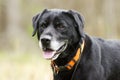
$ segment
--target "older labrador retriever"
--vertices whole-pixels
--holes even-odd
[[[37,32],[37,37],[39,41],[39,44],[43,51],[43,57],[49,60],[51,60],[51,65],[54,75],[54,80],[120,80],[120,42],[118,41],[106,40],[99,38],[91,37],[86,34],[85,33],[83,29],[84,27],[84,20],[82,16],[78,12],[70,10],[52,9],[45,9],[44,11],[38,14],[33,17],[33,26],[34,30],[33,33],[33,37]]]

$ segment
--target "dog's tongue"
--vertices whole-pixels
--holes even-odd
[[[44,51],[43,53],[43,57],[47,59],[50,59],[54,56],[55,52],[53,51]]]

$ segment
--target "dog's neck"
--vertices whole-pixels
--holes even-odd
[[[72,59],[75,54],[77,50],[80,46],[78,45],[78,43],[75,44],[73,45],[75,49],[74,50],[72,46],[70,46],[70,48],[68,49],[69,54],[72,54],[63,58],[60,57],[57,60],[55,60],[56,63],[58,66],[63,66],[63,65],[66,65],[66,63],[68,63],[69,60]],[[75,68],[75,66],[72,69],[68,71],[64,71],[57,74],[57,75],[54,74],[54,80],[57,80],[60,79],[60,80],[64,80],[65,78],[66,80],[70,80],[71,79],[71,76],[74,76],[72,75],[74,71]],[[82,59],[87,57],[85,55],[89,54],[89,49],[91,45],[90,37],[89,37],[87,35],[85,36],[84,41],[85,42],[85,45],[84,45],[84,51],[82,53],[80,61],[82,63],[83,60]],[[80,66],[82,67],[82,65],[80,64],[78,65],[78,68],[80,68]],[[70,57],[70,58],[67,58]],[[87,45],[86,44],[87,44]],[[54,71],[54,70],[53,70]],[[53,73],[54,73],[54,72]]]
[[[68,74],[73,77],[75,75],[73,74],[72,76],[73,71],[74,73],[74,68],[76,67],[76,69],[78,65],[80,60],[80,57],[82,53],[84,46],[84,40],[81,41],[83,42],[79,42],[73,45],[73,46],[69,46],[69,48],[65,51],[69,53],[68,54],[66,57],[60,57],[56,60],[51,62],[51,66],[53,70],[54,76],[55,79],[58,75],[60,76],[63,70],[65,73],[65,74],[69,75]],[[60,74],[57,73],[61,72],[60,73]],[[74,46],[74,48],[72,47]],[[74,65],[76,64],[76,66]]]

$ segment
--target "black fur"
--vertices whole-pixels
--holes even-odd
[[[72,80],[120,80],[120,41],[110,40],[104,40],[100,38],[97,38],[91,37],[86,34],[85,33],[83,29],[84,27],[84,20],[82,16],[77,12],[70,10],[69,11],[65,10],[56,10],[58,11],[48,10],[46,9],[41,13],[37,15],[33,18],[33,25],[34,29],[33,36],[37,33],[38,37],[38,41],[43,32],[52,36],[56,36],[59,41],[68,39],[69,41],[68,47],[55,61],[58,66],[61,66],[67,64],[72,58],[75,54],[79,46],[79,43],[81,40],[82,37],[85,41],[85,46],[82,54],[81,59],[74,76],[73,78],[75,78]],[[54,75],[54,80],[71,80],[71,77],[73,73],[75,65],[70,71],[62,71],[60,72],[56,75]],[[56,22],[62,22],[60,23],[64,26],[62,30],[56,27]],[[42,24],[43,22],[44,24]],[[45,20],[45,23],[44,22]]]

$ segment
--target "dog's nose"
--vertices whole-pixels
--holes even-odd
[[[48,47],[50,45],[50,41],[52,40],[46,38],[42,38],[44,39],[41,39],[41,42],[44,47]]]

